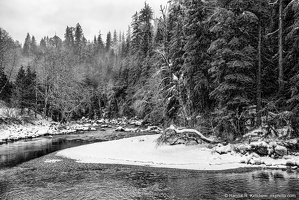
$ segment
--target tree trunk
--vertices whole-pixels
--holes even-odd
[[[282,9],[283,4],[283,0],[279,0],[279,45],[278,43],[279,49],[279,67],[278,65],[279,71],[279,75],[278,79],[279,87],[279,92],[282,92],[284,88],[284,84],[283,77],[284,79],[283,68],[283,24],[282,17],[283,7]]]
[[[261,126],[261,112],[260,114],[261,108],[261,74],[262,60],[261,56],[262,52],[261,53],[262,43],[262,29],[261,22],[259,22],[259,26],[258,41],[258,63],[257,80],[257,110],[256,108],[257,118],[256,125],[257,127]]]
[[[194,129],[176,129],[172,124],[169,128],[165,129],[165,132],[169,130],[172,130],[179,134],[188,133],[193,133],[197,134],[200,138],[202,140],[205,142],[210,143],[219,143],[219,141],[216,141],[206,137],[198,131]]]
[[[35,79],[35,118],[37,118],[38,107],[37,96],[37,82]]]

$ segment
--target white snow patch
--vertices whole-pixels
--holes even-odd
[[[148,135],[146,136],[141,136],[112,141],[90,144],[71,148],[60,151],[55,155],[77,160],[77,162],[86,163],[122,164],[129,165],[136,165],[157,167],[189,169],[200,170],[220,170],[244,167],[239,161],[242,156],[229,154],[221,155],[214,153],[209,149],[203,148],[199,146],[193,146],[177,145],[173,146],[165,145],[157,147],[155,141],[160,135]]]
[[[60,159],[48,159],[43,162],[47,163],[53,163],[61,161]]]

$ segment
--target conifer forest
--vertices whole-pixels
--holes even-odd
[[[112,30],[104,35],[99,31],[92,40],[87,40],[84,35],[84,31],[80,24],[66,24],[64,36],[45,36],[39,41],[35,40],[34,33],[28,33],[22,44],[14,40],[6,30],[0,28],[0,99],[3,104],[20,109],[24,112],[33,111],[38,114],[56,121],[65,122],[82,118],[134,118],[143,119],[143,123],[167,126],[171,124],[199,129],[203,134],[214,134],[223,138],[233,139],[246,133],[251,129],[262,126],[275,130],[282,127],[287,127],[290,134],[298,136],[299,132],[299,0],[170,0],[168,4],[161,6],[159,17],[155,18],[151,6],[145,2],[143,8],[132,15],[132,19],[127,31]]]

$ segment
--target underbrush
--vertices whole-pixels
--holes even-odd
[[[0,110],[0,125],[6,124],[4,125],[11,124],[19,124],[32,123],[32,121],[33,117],[29,114],[23,114],[19,109],[6,107],[1,107]]]

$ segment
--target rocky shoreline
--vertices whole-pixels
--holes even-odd
[[[69,134],[80,133],[88,131],[94,131],[101,130],[103,131],[107,128],[115,128],[115,131],[134,132],[155,132],[159,133],[163,130],[156,126],[148,126],[147,128],[141,127],[142,123],[142,120],[119,118],[121,119],[104,119],[92,120],[83,118],[80,120],[71,122],[64,124],[59,123],[55,122],[51,122],[44,120],[40,120],[35,122],[23,124],[13,124],[7,125],[0,129],[0,145],[5,143],[12,142],[25,139],[29,139],[43,136],[60,135]],[[129,128],[123,128],[127,126]]]

